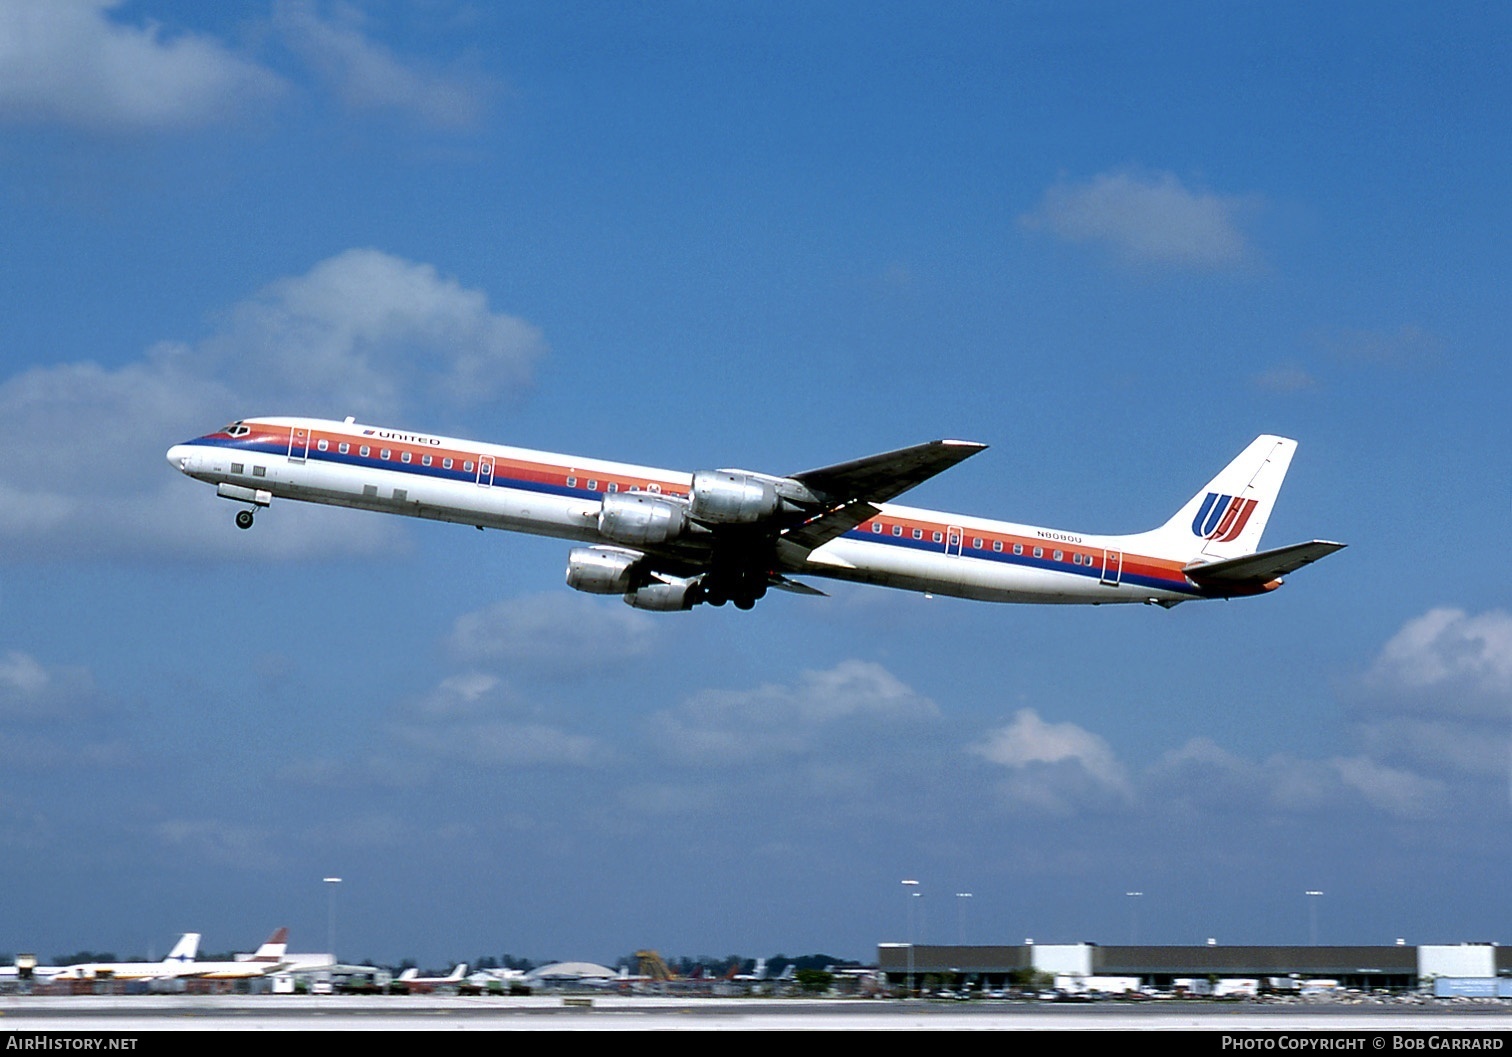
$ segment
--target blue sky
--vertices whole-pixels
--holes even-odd
[[[327,875],[341,874],[337,943],[343,957],[441,962],[481,954],[609,960],[645,946],[675,955],[825,952],[864,959],[906,931],[903,877],[921,880],[920,940],[1304,943],[1313,888],[1324,943],[1505,941],[1512,623],[1505,545],[1509,500],[1509,21],[1501,4],[544,4],[0,1],[0,768],[0,950],[164,952],[180,931],[203,931],[206,949],[249,949],[281,923],[301,950],[325,946]],[[755,610],[653,615],[564,587],[565,544],[284,503],[238,533],[230,506],[166,467],[167,446],[256,413],[340,417],[682,469],[735,465],[786,473],[945,435],[985,441],[990,450],[916,491],[917,504],[1097,533],[1153,528],[1259,432],[1301,441],[1266,542],[1341,539],[1351,547],[1262,599],[1154,610],[996,606],[836,585],[829,599],[771,596]]]

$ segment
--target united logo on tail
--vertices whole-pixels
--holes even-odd
[[[1192,523],[1192,531],[1197,536],[1218,542],[1232,542],[1242,532],[1257,504],[1257,499],[1237,499],[1231,496],[1208,492],[1204,501]]]

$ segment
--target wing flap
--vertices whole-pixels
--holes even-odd
[[[781,538],[805,551],[811,551],[846,533],[862,522],[878,514],[879,508],[868,502],[854,502],[829,511],[784,533]]]
[[[1320,540],[1306,542],[1213,562],[1190,564],[1183,569],[1185,575],[1201,586],[1218,586],[1268,583],[1344,548],[1346,544]]]

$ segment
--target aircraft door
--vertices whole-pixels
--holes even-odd
[[[304,462],[307,457],[310,440],[310,435],[307,429],[300,427],[291,427],[288,453],[288,457],[291,462]]]
[[[1104,550],[1100,583],[1111,586],[1118,586],[1121,580],[1122,566],[1122,553],[1118,551]]]
[[[478,467],[477,484],[482,487],[491,487],[493,482],[494,462],[493,457],[479,456]]]

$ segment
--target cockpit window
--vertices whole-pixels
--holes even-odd
[[[242,421],[238,421],[224,427],[222,432],[234,438],[245,436],[250,433],[250,427],[246,426]]]

